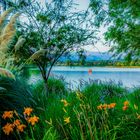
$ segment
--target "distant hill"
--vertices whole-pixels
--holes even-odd
[[[106,60],[110,60],[112,55],[111,53],[107,52],[93,52],[87,51],[89,52],[85,52],[86,57],[86,61],[93,61]],[[76,53],[72,53],[71,55],[68,59],[68,57],[62,56],[59,60],[63,62],[69,60],[69,58],[71,59],[73,61],[78,61],[79,58],[77,54]]]
[[[100,53],[98,52],[88,52],[86,53],[87,61],[100,60],[107,60],[111,59],[112,54],[107,52]]]

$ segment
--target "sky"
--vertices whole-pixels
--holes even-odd
[[[91,45],[82,47],[88,51],[97,52],[106,52],[110,49],[107,45],[106,47],[103,34],[107,29],[108,28],[102,27],[101,26],[99,35],[101,39],[100,38],[100,42],[99,40],[98,43],[93,46]],[[75,3],[78,4],[77,7],[78,10],[86,10],[88,7],[90,0],[74,0]],[[39,0],[43,5],[45,2],[45,0],[40,0]],[[46,0],[47,1],[52,1],[50,0]]]

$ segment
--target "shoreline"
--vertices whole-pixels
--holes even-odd
[[[62,67],[60,66],[64,67],[62,66],[69,67],[99,67],[112,68],[140,68],[140,66],[88,66],[80,65],[82,66],[78,65],[73,65],[69,66],[65,65],[56,65],[53,67],[58,66]]]
[[[136,68],[137,69],[138,68],[139,70],[140,66],[92,66],[80,65],[82,66],[78,65],[70,65],[72,66],[64,65],[54,65],[54,67],[96,67],[109,68]],[[25,68],[36,68],[36,66],[25,66]]]

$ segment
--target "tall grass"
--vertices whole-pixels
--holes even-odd
[[[45,95],[43,83],[39,82],[33,86],[31,92],[26,92],[28,96],[25,100],[29,102],[28,106],[30,106],[34,109],[34,113],[39,117],[39,122],[32,130],[32,136],[29,130],[26,130],[26,136],[23,132],[22,138],[27,140],[31,139],[53,140],[115,140],[122,140],[127,139],[132,140],[139,140],[140,136],[140,101],[139,103],[140,95],[140,89],[136,89],[130,92],[129,92],[124,88],[119,85],[113,83],[98,83],[94,82],[86,86],[83,90],[72,91],[74,92],[68,90],[63,82],[57,79],[49,79],[49,97]],[[19,103],[26,106],[23,101],[19,100]],[[21,94],[18,94],[19,98],[23,98]],[[0,90],[5,90],[6,86],[1,86],[4,87]],[[13,95],[12,99],[16,99]],[[115,105],[111,108],[110,105]],[[12,82],[16,85],[17,83]],[[14,86],[10,88],[14,88]],[[16,87],[19,88],[20,86]],[[9,108],[12,109],[13,107]]]
[[[20,108],[23,108],[27,106],[32,106],[33,100],[33,96],[31,91],[29,87],[28,85],[27,87],[26,81],[24,81],[21,79],[13,79],[6,77],[0,77],[0,113],[1,113],[6,110],[11,110],[9,109],[15,110],[13,109],[20,111]]]
[[[46,107],[40,114],[38,111],[43,122],[45,119],[47,129],[53,126],[59,135],[59,139],[86,140],[103,140],[128,139],[134,139],[132,138],[138,139],[140,135],[139,134],[139,128],[137,124],[139,121],[138,117],[139,111],[134,108],[140,104],[138,102],[140,90],[138,89],[130,93],[124,88],[119,85],[114,84],[109,82],[110,83],[92,83],[91,85],[87,85],[82,91],[67,92],[66,94],[61,94],[61,97],[58,93],[57,89],[52,90],[55,96],[50,96],[46,101]],[[116,103],[116,107],[112,109],[98,110],[97,107],[101,104],[109,104],[111,103]],[[126,111],[123,110],[124,102],[128,100],[130,104]],[[64,98],[69,105],[65,107],[65,105],[60,101]],[[66,117],[70,119],[70,122],[66,124],[65,121]],[[51,83],[50,87],[52,89],[51,85],[56,85]]]

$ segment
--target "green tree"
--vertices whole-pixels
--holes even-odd
[[[21,42],[14,46],[14,53],[15,63],[22,66],[21,64],[25,64],[28,62],[30,62],[38,67],[42,75],[44,81],[47,89],[47,82],[52,68],[62,55],[66,55],[70,52],[75,50],[78,51],[83,45],[92,44],[96,39],[96,32],[94,27],[91,23],[90,17],[88,15],[88,11],[80,12],[73,12],[75,6],[72,0],[67,0],[65,1],[53,1],[50,3],[46,2],[46,5],[43,6],[39,3],[31,1],[28,5],[21,7],[17,9],[23,13],[24,19],[20,18],[20,23],[18,31],[21,35],[18,42]]]
[[[108,26],[108,29],[105,35],[106,40],[110,42],[112,47],[111,50],[112,51],[113,51],[117,54],[124,54],[129,56],[129,60],[130,58],[130,57],[134,59],[139,59],[140,53],[140,0],[91,0],[90,6],[92,10],[96,16],[96,22],[95,22],[98,27],[105,25]]]
[[[81,65],[85,65],[86,61],[86,55],[84,50],[82,49],[80,50],[79,50],[78,54],[79,60],[78,60],[80,64]]]

